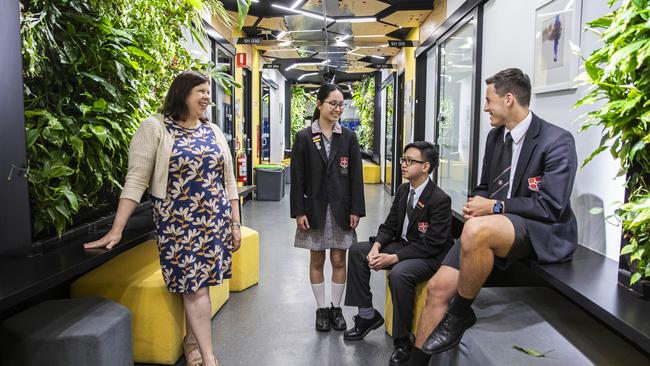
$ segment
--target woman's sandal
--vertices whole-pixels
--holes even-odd
[[[183,341],[183,348],[187,366],[199,366],[203,364],[203,360],[200,351],[199,346],[196,340],[189,341],[186,335]]]

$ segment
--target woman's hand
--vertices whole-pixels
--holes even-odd
[[[120,242],[122,234],[121,230],[112,229],[101,238],[95,241],[84,244],[84,248],[87,249],[100,248],[104,248],[104,247],[108,250],[112,249],[116,245]]]
[[[310,228],[309,222],[307,216],[305,215],[298,215],[296,219],[297,225],[299,230],[304,231],[308,231]]]
[[[350,225],[351,229],[356,229],[358,225],[360,218],[360,216],[359,215],[351,214],[350,217]]]
[[[239,226],[232,226],[232,247],[231,252],[235,252],[240,248],[242,235],[241,234],[241,230]]]

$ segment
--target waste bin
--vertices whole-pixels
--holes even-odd
[[[256,173],[256,185],[257,189],[256,200],[264,200],[277,201],[281,200],[284,195],[284,167],[281,165],[259,165],[254,168]]]

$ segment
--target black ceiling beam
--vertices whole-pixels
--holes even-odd
[[[433,1],[401,1],[392,5],[376,14],[377,19],[382,19],[391,15],[398,11],[413,10],[433,10]]]

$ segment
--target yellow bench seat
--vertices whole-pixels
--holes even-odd
[[[182,354],[182,341],[185,334],[185,319],[182,298],[179,294],[170,293],[165,286],[160,267],[158,249],[155,240],[149,240],[121,254],[99,267],[82,276],[71,285],[71,297],[91,297],[98,296],[110,299],[123,305],[129,309],[132,315],[132,330],[134,361],[140,363],[151,363],[171,365],[175,364]],[[224,280],[220,286],[209,287],[212,306],[211,314],[213,317],[229,298],[229,280]]]
[[[376,184],[380,183],[380,166],[374,163],[363,160],[362,164],[363,174],[363,180],[365,184]]]
[[[232,276],[230,280],[230,291],[236,292],[242,291],[258,283],[259,281],[259,236],[258,232],[250,228],[241,226],[242,237],[240,249],[232,255]]]
[[[420,317],[426,301],[426,286],[428,281],[424,281],[417,284],[415,290],[415,299],[412,323],[412,333],[416,334]],[[388,281],[388,276],[389,272],[387,270],[386,275],[385,307],[384,309],[385,329],[388,334],[392,336],[393,328],[393,307],[391,293]]]

